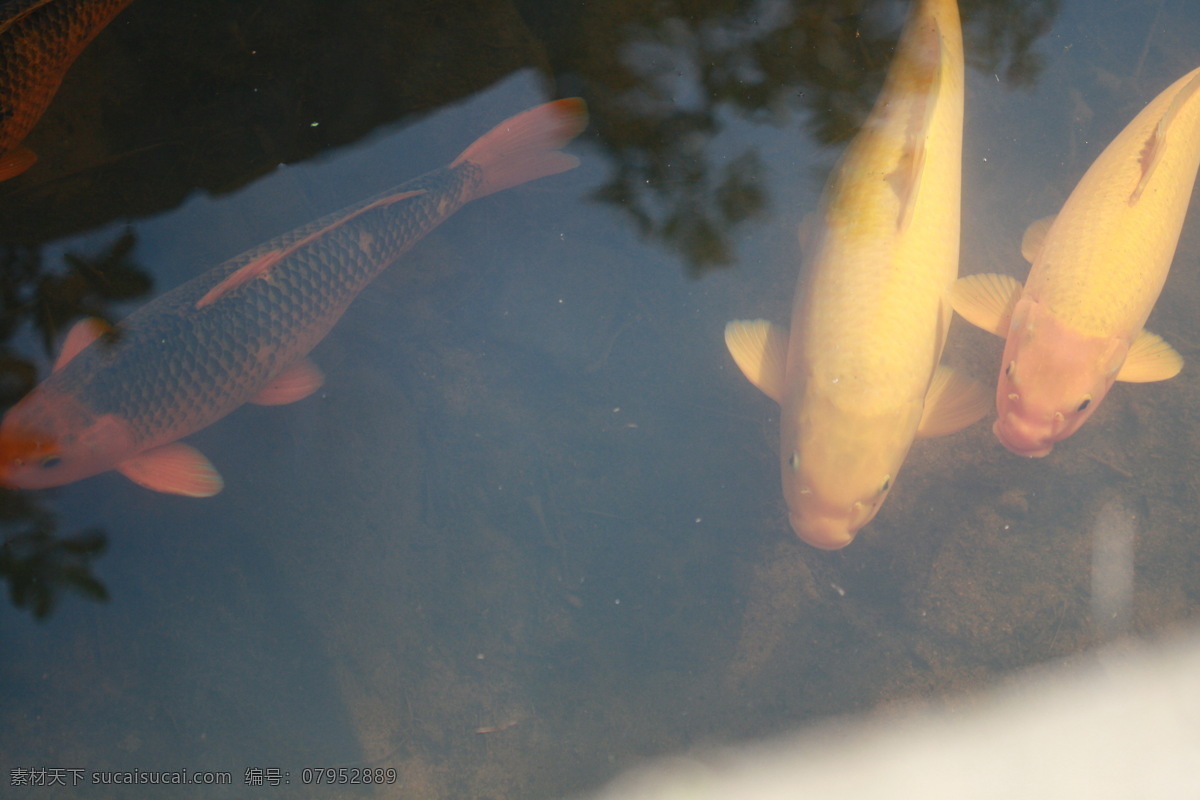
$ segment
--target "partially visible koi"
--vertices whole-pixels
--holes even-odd
[[[26,171],[36,160],[34,153],[20,145],[50,104],[69,68],[84,49],[131,0],[15,0],[0,6],[0,182]]]

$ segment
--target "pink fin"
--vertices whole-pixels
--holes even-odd
[[[0,154],[0,181],[7,180],[24,172],[36,162],[37,156],[29,148],[20,147],[14,150]]]
[[[223,480],[211,463],[200,452],[186,444],[175,442],[139,454],[117,465],[116,470],[140,486],[156,491],[193,497],[210,497],[221,491],[223,487]]]
[[[322,228],[315,230],[284,248],[267,252],[254,259],[224,279],[211,289],[196,303],[195,308],[199,309],[209,305],[236,288],[256,278],[266,277],[270,269],[285,258],[329,232],[366,212],[401,201],[408,198],[424,194],[426,190],[414,190],[384,197],[354,210],[339,218]]]
[[[261,405],[281,405],[301,400],[316,391],[324,382],[323,373],[306,357],[286,370],[261,389],[250,401]]]
[[[79,321],[70,330],[53,368],[54,372],[59,370],[80,352],[102,336],[110,331],[111,327],[100,318],[91,317]]]
[[[569,98],[541,105],[517,115],[499,124],[468,147],[450,166],[455,167],[468,161],[482,169],[484,174],[483,182],[468,200],[477,198],[536,179],[568,170],[578,165],[578,159],[559,150],[586,127],[588,117],[585,103],[579,98]]]
[[[725,343],[735,362],[749,381],[776,402],[782,404],[786,390],[786,367],[789,342],[787,331],[764,320],[743,321],[736,320],[727,323],[725,330]]]

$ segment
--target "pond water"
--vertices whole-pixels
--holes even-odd
[[[24,602],[0,607],[0,758],[6,787],[17,769],[83,770],[54,797],[129,797],[127,787],[89,783],[107,771],[229,772],[231,786],[138,787],[137,797],[549,798],[586,790],[650,756],[765,736],[846,713],[932,696],[952,709],[1021,668],[1086,650],[1114,636],[1145,636],[1188,620],[1200,605],[1197,452],[1200,447],[1200,221],[1194,208],[1149,326],[1184,354],[1184,372],[1166,383],[1118,385],[1083,430],[1038,461],[1010,455],[982,422],[948,438],[917,442],[879,517],[844,551],[819,552],[791,534],[777,479],[778,408],[744,381],[722,344],[727,319],[763,317],[786,323],[800,259],[797,230],[879,90],[907,4],[877,0],[621,3],[495,2],[141,2],[128,6],[82,54],[27,144],[40,160],[0,187],[8,402],[47,373],[73,319],[99,312],[115,320],[233,255],[450,161],[505,117],[559,96],[583,96],[591,125],[570,147],[580,167],[469,204],[374,281],[312,355],[327,379],[316,395],[288,406],[246,406],[188,439],[222,471],[226,488],[208,500],[153,493],[112,472],[47,491],[3,491],[6,587]],[[1200,9],[1186,0],[963,0],[967,63],[962,270],[1026,274],[1018,245],[1028,223],[1056,211],[1098,152],[1163,88],[1200,63]],[[993,386],[1001,342],[955,320],[946,360]],[[1132,560],[1132,594],[1093,591],[1093,563],[1110,553]],[[319,768],[384,770],[391,785],[315,785]]]

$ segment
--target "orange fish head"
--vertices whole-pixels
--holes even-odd
[[[1044,305],[1026,296],[1017,304],[1005,348],[996,395],[998,417],[992,428],[1000,442],[1013,453],[1029,457],[1046,456],[1056,443],[1074,434],[1094,412],[1115,380],[1129,349],[1128,342],[1118,337],[1105,337],[1082,334],[1058,321]]]
[[[128,424],[113,415],[96,416],[68,395],[43,386],[36,389],[8,412],[0,425],[0,484],[11,488],[38,489],[62,485],[112,469],[117,463],[135,452],[133,437]]]
[[[920,402],[894,413],[872,416],[843,412],[837,415],[821,414],[817,425],[810,420],[800,420],[795,426],[784,423],[781,452],[781,471],[784,496],[788,506],[790,526],[800,539],[817,548],[828,550],[840,549],[852,542],[857,533],[874,518],[887,496],[909,449],[921,412]]]

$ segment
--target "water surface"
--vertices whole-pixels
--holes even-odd
[[[581,168],[468,205],[371,286],[313,355],[328,377],[319,394],[288,407],[246,407],[189,439],[223,471],[227,489],[208,501],[153,494],[112,473],[55,490],[4,494],[9,541],[35,528],[60,539],[102,535],[106,550],[82,558],[93,593],[75,590],[43,562],[35,585],[53,605],[0,608],[0,766],[14,768],[229,771],[234,786],[138,790],[143,797],[554,797],[588,788],[649,756],[765,735],[836,715],[930,695],[953,707],[1020,668],[1084,650],[1114,634],[1146,635],[1192,617],[1200,600],[1197,519],[1200,380],[1197,376],[1200,223],[1190,215],[1165,292],[1150,322],[1189,362],[1174,381],[1117,387],[1082,431],[1036,462],[1008,454],[982,423],[954,437],[917,444],[882,513],[850,548],[831,554],[806,547],[789,532],[776,469],[777,409],[744,381],[722,346],[728,318],[786,318],[800,259],[795,232],[881,84],[905,6],[893,2],[437,3],[142,2],[131,5],[86,51],[29,143],[42,158],[26,175],[0,185],[0,254],[8,268],[7,389],[16,399],[26,364],[44,375],[71,319],[100,309],[115,319],[213,265],[289,229],[447,162],[500,119],[553,97],[580,94],[590,103],[593,124],[574,146]],[[962,270],[1024,273],[1019,238],[1028,222],[1056,211],[1090,162],[1148,100],[1200,61],[1200,13],[1189,2],[963,2],[968,66]],[[1118,625],[1095,617],[1092,566],[1104,508],[1132,517],[1134,582]],[[1001,343],[956,321],[947,360],[990,383]],[[402,790],[301,785],[304,767],[393,768]],[[248,768],[287,771],[290,786],[247,788]],[[121,786],[78,786],[62,797],[125,797]],[[119,290],[63,277],[124,274]]]

